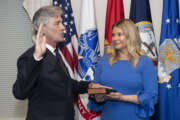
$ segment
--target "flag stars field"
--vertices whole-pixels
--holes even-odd
[[[63,16],[66,18],[68,18],[68,15],[66,14]]]
[[[168,17],[166,20],[166,23],[170,23],[170,19]]]
[[[74,22],[72,21],[69,23],[74,24]]]
[[[65,7],[65,10],[68,10],[68,7]]]
[[[177,42],[178,42],[177,38],[174,38],[174,41]]]
[[[177,17],[176,22],[179,23],[180,23],[180,21]]]
[[[167,84],[167,86],[165,86],[169,89],[172,88],[171,85],[172,84]]]
[[[59,3],[56,1],[54,1],[54,5],[57,5]]]
[[[64,22],[64,25],[67,26],[67,22]]]

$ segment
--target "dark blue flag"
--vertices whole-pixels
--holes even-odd
[[[157,57],[157,54],[155,38],[153,30],[152,20],[151,17],[151,13],[150,9],[149,0],[131,0],[130,19],[136,24],[136,25],[138,28],[142,42],[141,47],[142,45],[142,48],[148,56],[154,59],[154,61]]]
[[[159,99],[158,120],[180,120],[180,113],[179,115],[180,107],[180,37],[179,39],[180,34],[179,19],[179,15],[178,0],[164,0],[163,3],[162,25],[161,30],[161,36],[159,50],[159,55],[158,59],[159,61],[158,65],[159,85]]]

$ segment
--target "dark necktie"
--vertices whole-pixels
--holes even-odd
[[[61,66],[66,74],[69,76],[70,76],[68,71],[66,67],[60,54],[58,51],[57,47],[55,50],[55,52],[57,61]]]

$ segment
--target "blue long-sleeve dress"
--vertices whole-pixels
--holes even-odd
[[[110,66],[108,62],[106,56],[108,55],[104,55],[100,60],[97,67],[94,78],[95,77],[94,81],[103,85],[112,87],[115,90],[123,94],[124,95],[137,95],[140,102],[140,104],[131,103],[129,102],[117,101],[107,100],[105,103],[101,104],[96,104],[94,101],[90,100],[88,104],[89,109],[96,111],[96,112],[101,110],[102,111],[101,120],[148,120],[150,116],[154,113],[154,105],[156,101],[157,97],[157,77],[155,68],[152,61],[147,57],[145,56],[141,56],[137,64],[136,68],[134,68],[128,60],[119,60],[112,66]]]

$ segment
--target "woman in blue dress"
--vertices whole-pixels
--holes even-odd
[[[108,86],[117,91],[118,92],[112,92],[107,95],[95,95],[96,102],[92,100],[88,103],[88,107],[92,110],[97,112],[98,111],[102,111],[101,120],[149,120],[150,116],[154,115],[154,105],[157,99],[157,93],[158,95],[157,86],[157,77],[155,68],[151,59],[146,56],[141,48],[141,40],[137,29],[135,25],[131,20],[127,19],[122,19],[114,24],[112,28],[112,40],[111,53],[105,54],[100,60],[98,64],[97,68],[95,72],[95,82],[103,85]],[[100,101],[104,103],[98,104],[97,101]]]

